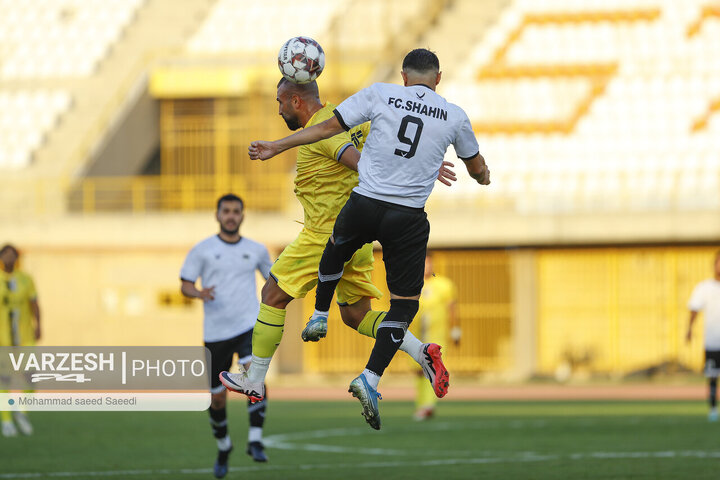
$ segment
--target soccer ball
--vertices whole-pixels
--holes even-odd
[[[278,66],[283,76],[288,80],[294,83],[301,84],[312,82],[322,73],[325,63],[325,55],[321,46],[314,39],[307,37],[300,36],[289,39],[280,49],[278,56]]]

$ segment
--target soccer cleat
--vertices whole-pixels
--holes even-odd
[[[226,371],[223,371],[219,374],[219,378],[222,384],[228,389],[232,391],[246,395],[250,400],[252,404],[262,400],[264,397],[264,385],[262,382],[256,383],[250,382],[247,373],[243,367],[239,365],[240,373],[230,373]]]
[[[327,333],[327,317],[321,316],[316,317],[311,317],[306,326],[302,332],[301,337],[304,342],[316,342],[325,337]]]
[[[449,387],[449,373],[442,362],[441,353],[441,347],[433,343],[423,344],[422,355],[422,359],[420,365],[425,376],[430,382],[437,397],[441,398],[446,395]]]
[[[228,458],[233,448],[232,449],[232,445],[228,450],[222,451],[218,451],[218,456],[214,464],[213,469],[214,476],[217,478],[224,478],[227,474],[229,470],[228,462]]]
[[[1,429],[3,437],[14,437],[18,435],[18,433],[17,429],[15,425],[12,421],[2,421],[2,425]]]
[[[354,397],[358,398],[363,408],[362,414],[370,426],[378,431],[381,427],[381,423],[378,406],[378,399],[382,399],[381,395],[367,383],[368,382],[362,374],[353,380],[350,384],[348,392]]]
[[[434,407],[422,407],[417,410],[413,416],[414,421],[423,421],[431,419],[434,415]]]
[[[252,441],[254,442],[249,442],[247,448],[246,453],[252,457],[255,462],[267,462],[268,458],[264,451],[264,445],[259,441]]]
[[[718,420],[718,412],[717,408],[712,408],[709,413],[708,416],[708,421],[711,422],[717,422]]]
[[[32,435],[33,431],[33,427],[26,415],[22,412],[16,412],[13,412],[13,416],[18,429],[22,434],[27,436]]]

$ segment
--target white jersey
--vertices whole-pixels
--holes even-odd
[[[266,246],[242,236],[238,243],[227,243],[216,234],[200,242],[191,249],[186,258],[180,273],[181,279],[195,283],[196,279],[201,278],[202,288],[214,287],[214,300],[204,301],[204,342],[214,342],[227,340],[253,329],[259,310],[255,271],[257,270],[267,279],[272,264]]]
[[[349,97],[335,109],[335,115],[346,130],[370,120],[371,127],[358,164],[359,184],[354,190],[361,195],[397,204],[418,208],[424,206],[434,186],[447,149],[450,144],[454,145],[458,157],[467,160],[479,153],[478,143],[466,113],[459,107],[449,102],[425,85],[402,86],[393,84],[376,83]]]
[[[699,283],[695,288],[688,303],[688,308],[692,311],[704,311],[705,349],[707,350],[716,351],[720,350],[720,281],[709,279]]]

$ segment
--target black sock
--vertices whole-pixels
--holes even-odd
[[[717,404],[717,378],[711,378],[709,381],[709,401],[711,408],[715,408]]]
[[[248,404],[249,422],[250,427],[257,427],[262,428],[265,420],[266,407],[267,403],[267,386],[265,386],[265,394],[264,399],[260,401],[253,404],[248,400]]]
[[[329,311],[336,287],[342,277],[344,264],[343,258],[335,247],[331,240],[328,240],[319,265],[318,274],[318,283],[316,291],[316,296],[315,309],[319,311]]]
[[[228,431],[227,424],[227,417],[226,408],[224,407],[220,409],[214,409],[211,407],[208,409],[210,417],[210,422],[213,432],[214,438],[221,439],[227,436]]]
[[[226,464],[231,450],[227,450],[225,451],[218,451],[218,453],[217,460],[219,464]]]
[[[386,368],[399,348],[405,335],[408,327],[418,310],[419,304],[418,300],[400,299],[390,299],[391,306],[385,318],[381,323],[378,329],[375,343],[368,362],[366,368],[380,376],[382,376]]]

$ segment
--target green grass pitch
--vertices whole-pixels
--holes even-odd
[[[243,401],[232,401],[229,405],[230,432],[235,445],[228,479],[426,479],[720,479],[720,423],[708,423],[703,401],[691,402],[441,402],[436,419],[419,423],[411,420],[412,406],[409,402],[380,401],[383,429],[375,432],[365,423],[355,402],[270,401],[265,430],[270,463],[256,465],[245,453],[247,418]],[[0,479],[54,478],[73,479],[210,479],[216,449],[205,412],[30,412],[36,431],[32,437],[0,438]]]

